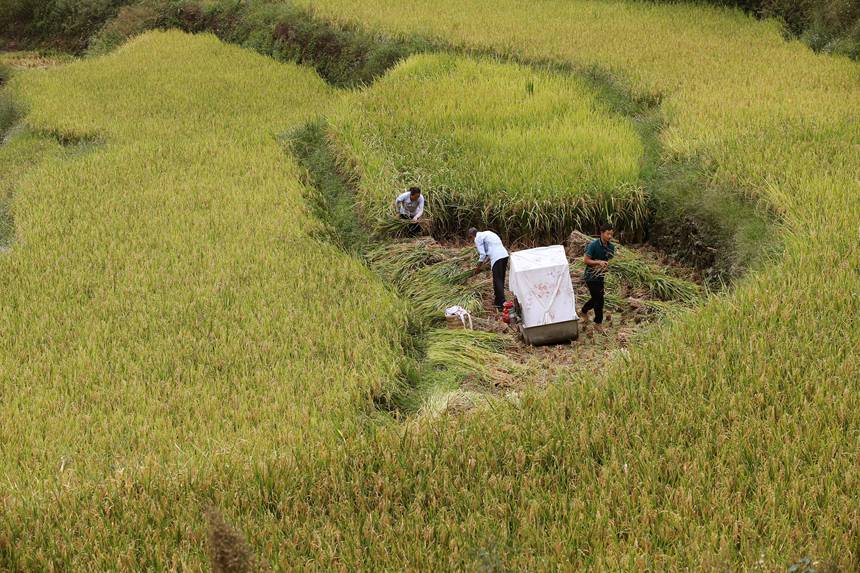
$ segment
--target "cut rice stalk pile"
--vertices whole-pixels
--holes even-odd
[[[610,262],[607,273],[607,281],[611,283],[619,280],[633,289],[645,290],[651,296],[663,301],[671,301],[687,303],[691,303],[701,298],[703,293],[700,285],[688,280],[668,274],[657,265],[646,260],[635,252],[615,242],[616,249],[615,255]],[[587,246],[595,239],[579,232],[573,232],[568,239],[568,254],[578,258],[583,255]]]
[[[431,238],[422,238],[380,244],[367,254],[370,267],[387,282],[397,289],[406,301],[412,315],[426,325],[444,323],[446,308],[457,305],[477,314],[481,308],[481,292],[489,279],[485,277],[474,279],[474,250],[443,247]]]
[[[513,343],[509,337],[478,330],[464,330],[434,329],[427,333],[427,363],[434,367],[440,367],[460,373],[466,376],[475,375],[481,383],[499,379],[501,373],[508,374],[513,369],[513,362],[502,354]]]
[[[416,380],[400,395],[393,399],[402,409],[420,414],[436,416],[442,413],[461,413],[494,399],[492,395],[497,387],[506,387],[512,384],[517,366],[505,353],[514,342],[509,336],[476,330],[430,329],[424,336],[425,356],[415,369]]]

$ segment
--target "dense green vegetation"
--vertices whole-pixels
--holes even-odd
[[[0,0],[0,41],[32,46],[36,45],[78,51],[91,47],[99,49],[121,42],[130,35],[155,27],[192,27],[207,23],[210,30],[253,33],[257,41],[270,42],[254,30],[249,30],[241,22],[246,14],[284,14],[284,4],[269,0],[247,3],[230,0]],[[846,55],[856,59],[860,56],[860,4],[851,0],[697,0],[701,2],[728,7],[738,7],[761,18],[775,18],[783,23],[787,35],[800,38],[815,50]],[[291,10],[289,17],[281,20],[280,36],[285,34],[294,38],[293,48],[301,56],[302,46],[313,47],[314,41],[323,41],[340,50],[341,72],[358,63],[368,66],[368,71],[397,53],[402,54],[403,45],[389,45],[380,50],[372,48],[373,54],[367,59],[367,51],[354,51],[355,42],[341,36],[324,34],[308,19]],[[365,37],[361,43],[368,49],[373,43],[372,38]],[[683,0],[659,0],[676,4]]]
[[[853,0],[699,0],[714,5],[738,7],[759,17],[780,19],[785,25],[787,33],[799,37],[816,50],[831,53],[847,55],[855,59],[860,58],[860,3]]]
[[[28,45],[38,45],[71,50],[83,50],[91,38],[105,22],[114,16],[121,5],[129,3],[129,0],[0,0],[0,40]]]
[[[446,56],[416,56],[400,64],[372,87],[344,101],[331,123],[344,171],[354,170],[358,183],[357,202],[364,220],[378,229],[391,225],[393,197],[412,185],[420,185],[427,193],[428,212],[434,234],[451,235],[475,225],[487,225],[507,237],[560,241],[574,228],[588,228],[612,218],[622,227],[640,229],[646,217],[644,192],[637,186],[643,148],[631,121],[612,115],[585,83],[568,76],[537,71],[521,66]]]
[[[356,85],[372,81],[398,60],[409,54],[430,49],[428,42],[416,38],[394,39],[381,38],[355,27],[333,27],[314,18],[313,14],[288,3],[263,1],[241,2],[233,0],[53,0],[44,3],[27,0],[0,0],[0,8],[8,4],[8,10],[0,9],[0,40],[27,46],[54,48],[97,54],[108,52],[136,35],[152,29],[178,28],[191,32],[212,32],[225,41],[237,44],[284,61],[293,61],[315,67],[320,75],[333,85]]]

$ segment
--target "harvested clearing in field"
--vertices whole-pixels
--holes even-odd
[[[478,412],[498,398],[514,400],[522,393],[553,384],[565,383],[574,377],[599,375],[632,345],[663,321],[693,308],[703,295],[697,271],[680,266],[645,245],[619,248],[619,256],[607,279],[605,323],[601,327],[581,320],[579,337],[571,342],[537,347],[524,344],[516,325],[504,323],[494,306],[492,284],[487,274],[474,275],[475,247],[460,241],[438,242],[428,237],[393,242],[376,248],[370,255],[370,267],[407,300],[417,320],[424,320],[430,329],[425,336],[429,342],[408,385],[397,390],[380,404],[397,410],[398,415]],[[470,311],[470,319],[455,323],[458,349],[451,354],[469,356],[468,346],[477,341],[498,354],[485,354],[459,371],[432,359],[434,339],[445,325],[444,309],[455,303]],[[582,257],[589,237],[574,231],[566,242],[571,274],[578,309],[589,297],[583,276]],[[508,290],[507,299],[513,301],[513,294]]]

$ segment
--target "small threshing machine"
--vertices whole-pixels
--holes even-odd
[[[538,345],[562,343],[577,339],[579,333],[575,302],[575,295],[570,276],[569,264],[564,248],[559,245],[513,252],[510,256],[510,269],[509,286],[515,297],[514,308],[519,320],[519,329],[525,344]]]

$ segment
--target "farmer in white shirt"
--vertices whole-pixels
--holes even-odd
[[[413,186],[407,191],[398,196],[395,202],[395,207],[399,214],[400,219],[411,221],[408,227],[408,231],[409,235],[414,236],[420,234],[421,228],[418,222],[424,211],[424,198],[421,192],[420,188]]]
[[[505,302],[505,280],[509,254],[498,235],[491,231],[484,231],[480,232],[474,227],[468,230],[469,238],[474,240],[479,256],[476,272],[480,271],[484,262],[489,260],[492,272],[494,293],[494,302],[497,309],[501,311]]]

